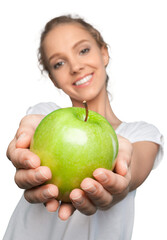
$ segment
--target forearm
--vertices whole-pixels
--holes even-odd
[[[154,163],[159,147],[159,145],[155,143],[146,141],[145,142],[143,141],[144,142],[139,142],[133,143],[133,152],[131,162],[131,167],[130,165],[131,171],[131,179],[130,183],[129,190],[130,191],[134,190],[142,184],[148,176],[151,171],[153,167]]]

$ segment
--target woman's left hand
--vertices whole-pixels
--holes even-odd
[[[133,148],[131,143],[126,139],[118,135],[119,146],[119,150],[114,171],[109,170],[101,168],[95,170],[93,175],[96,180],[89,178],[84,179],[81,184],[81,189],[75,189],[71,192],[70,197],[74,207],[84,214],[87,215],[91,215],[95,213],[97,209],[105,210],[111,207],[115,204],[121,200],[128,194],[130,185],[131,175],[130,167]]]
[[[109,170],[101,168],[95,170],[93,174],[95,179],[89,178],[84,179],[81,184],[81,189],[74,189],[70,194],[70,198],[72,203],[61,203],[59,210],[59,216],[62,220],[66,220],[73,214],[76,209],[82,213],[86,215],[91,215],[95,213],[97,209],[106,210],[113,206],[115,204],[120,201],[128,194],[130,186],[131,177],[131,173],[130,168],[133,148],[131,143],[126,139],[118,135],[119,147],[119,151],[117,156],[116,163],[114,171]],[[55,211],[57,208],[57,199],[52,199],[46,203],[47,210]]]

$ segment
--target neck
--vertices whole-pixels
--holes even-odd
[[[88,109],[96,112],[100,114],[108,120],[108,121],[113,127],[115,130],[121,123],[121,121],[117,118],[112,109],[110,103],[107,91],[105,90],[99,96],[94,99],[87,101]],[[77,101],[73,99],[71,99],[72,101],[73,107],[84,107],[83,103],[81,101]]]

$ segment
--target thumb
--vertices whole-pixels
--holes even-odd
[[[21,120],[20,125],[15,137],[16,143],[16,148],[28,148],[30,146],[31,140],[34,134],[36,128],[40,122],[44,117],[43,115],[27,115]]]
[[[26,133],[27,132],[23,132],[18,136],[16,138],[16,148],[29,148],[31,142],[32,136],[33,138],[33,134],[32,132]]]
[[[127,174],[128,170],[128,166],[127,162],[122,159],[120,159],[119,154],[117,157],[115,166],[114,171],[118,174],[122,176],[125,176]]]
[[[115,172],[119,174],[120,175],[125,176],[127,174],[129,166],[130,166],[132,154],[133,149],[132,144],[129,140],[121,136],[118,136],[119,145],[119,149],[118,154],[116,159]]]

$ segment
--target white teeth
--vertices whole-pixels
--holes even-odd
[[[75,85],[77,85],[78,86],[83,84],[87,82],[92,78],[92,75],[93,74],[89,75],[76,82],[75,81]]]

